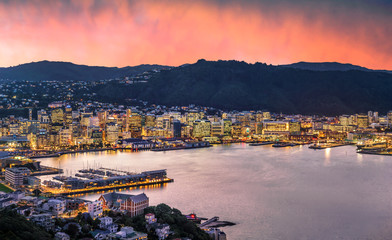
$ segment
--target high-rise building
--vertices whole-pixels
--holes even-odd
[[[31,121],[32,120],[33,110],[32,108],[29,108],[29,120]]]
[[[374,115],[374,122],[377,123],[379,122],[379,116],[378,112],[374,112],[373,117]]]
[[[181,122],[178,120],[173,120],[172,128],[173,136],[173,137],[180,138],[181,136]]]
[[[54,108],[53,110],[52,108],[51,115],[51,123],[54,124],[63,124],[64,120],[64,113],[62,109],[60,108]]]
[[[389,126],[391,127],[392,125],[392,111],[390,111],[387,113],[388,125]]]
[[[114,123],[108,123],[106,126],[106,139],[105,139],[107,143],[113,144],[117,142],[119,134],[118,129],[118,125]]]
[[[126,111],[125,122],[125,132],[129,132],[130,118],[130,117],[132,113],[131,109],[127,109]]]
[[[72,123],[73,122],[72,113],[72,109],[70,105],[67,105],[65,109],[65,123],[68,125]]]
[[[226,136],[230,136],[232,133],[232,124],[231,120],[227,119],[222,119],[223,131],[223,135]]]
[[[148,113],[145,117],[145,126],[148,127],[154,127],[156,126],[155,119],[155,115],[149,114]]]

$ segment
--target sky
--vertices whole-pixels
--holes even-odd
[[[227,0],[172,0],[168,1],[132,0],[0,0],[0,67],[6,67],[34,61],[48,60],[53,61],[69,61],[79,64],[122,67],[143,64],[158,64],[175,66],[195,62],[199,59],[216,60],[238,60],[252,63],[259,62],[276,65],[302,61],[315,62],[335,62],[350,63],[374,69],[392,69],[392,0],[245,0],[241,1]]]

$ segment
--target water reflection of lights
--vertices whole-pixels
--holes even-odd
[[[358,164],[360,164],[361,165],[363,161],[363,155],[361,154],[357,154],[357,160]]]
[[[166,188],[168,185],[168,183],[157,183],[159,184],[148,185],[135,187],[131,187],[116,189],[112,189],[103,191],[99,191],[87,193],[71,194],[67,196],[79,197],[93,195],[102,194],[112,192],[130,192],[134,190],[157,190]]]
[[[329,166],[331,165],[330,156],[331,148],[326,148],[325,151],[325,155],[324,166]]]

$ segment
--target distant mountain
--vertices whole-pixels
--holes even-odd
[[[211,61],[199,60],[197,63],[175,68],[155,74],[147,83],[135,84],[127,88],[122,86],[105,86],[101,89],[97,89],[98,95],[103,98],[119,101],[124,98],[135,98],[148,101],[152,103],[170,105],[179,105],[196,104],[204,106],[211,106],[226,109],[248,110],[257,109],[268,109],[274,112],[333,115],[347,113],[358,113],[370,110],[385,112],[392,109],[392,74],[354,70],[348,71],[313,71],[277,66],[273,66],[261,63],[251,64],[235,61]]]
[[[335,62],[297,62],[299,63],[295,63],[286,65],[280,65],[278,66],[285,67],[294,68],[298,69],[316,71],[346,71],[355,70],[371,72],[383,72],[392,73],[391,71],[381,70],[374,70],[359,66],[350,64],[346,64]]]
[[[67,62],[61,62],[42,61],[38,62],[34,62],[7,68],[0,68],[0,79],[23,80],[39,81],[46,80],[56,80],[60,81],[69,80],[86,80],[86,81],[107,79],[120,77],[133,76],[148,71],[156,69],[159,70],[167,68],[167,66],[153,65],[142,65],[131,67],[118,68],[114,67],[104,67],[80,65]]]
[[[229,110],[233,109],[242,110],[268,109],[274,112],[333,115],[347,113],[358,113],[370,110],[379,111],[383,113],[392,109],[392,74],[385,72],[372,70],[348,64],[330,63],[300,63],[282,66],[274,66],[261,63],[252,64],[236,61],[212,61],[200,60],[193,64],[185,64],[179,67],[170,67],[155,65],[143,65],[132,67],[117,68],[101,67],[93,67],[64,62],[50,62],[46,61],[19,65],[14,67],[0,69],[0,79],[22,79],[34,81],[47,80],[95,80],[131,76],[156,69],[161,71],[153,74],[147,82],[138,82],[130,85],[126,85],[114,82],[110,84],[98,85],[94,90],[100,100],[119,103],[126,103],[124,99],[134,99],[145,100],[151,103],[169,105],[184,105],[193,104],[216,107]]]

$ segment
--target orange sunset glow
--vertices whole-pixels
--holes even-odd
[[[210,60],[233,59],[250,62],[265,62],[269,64],[284,64],[302,61],[317,62],[332,61],[355,64],[374,69],[392,69],[392,44],[391,13],[392,5],[386,1],[358,1],[354,4],[344,1],[277,1],[128,1],[121,0],[107,1],[80,0],[70,1],[17,1],[0,1],[0,55],[0,66],[6,67],[28,62],[41,60],[66,61],[87,65],[122,66],[145,64],[161,64],[175,66],[196,61],[201,58]]]

